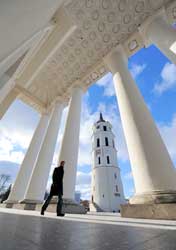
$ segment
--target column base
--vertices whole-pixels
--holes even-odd
[[[133,218],[148,219],[152,219],[157,220],[155,219],[172,220],[176,220],[176,203],[171,203],[169,204],[129,204],[121,205],[121,216],[127,218]]]
[[[18,200],[8,200],[8,199],[4,201],[3,204],[13,204],[18,203]]]
[[[63,211],[64,213],[75,214],[86,214],[87,212],[84,206],[82,205],[81,205],[74,200],[70,199],[65,199],[64,197],[63,202]]]
[[[130,199],[129,203],[132,204],[157,204],[172,203],[176,203],[176,191],[172,191],[168,190],[169,191],[155,191],[148,193],[137,194],[133,197]]]
[[[93,212],[106,212],[98,206],[95,202],[91,202],[89,206],[90,206],[90,211]]]
[[[44,202],[40,200],[39,200],[23,199],[25,200],[20,201],[19,204],[14,204],[13,208],[19,209],[30,210],[36,210],[36,208],[38,204],[42,204]]]
[[[26,210],[35,210],[37,204],[39,204],[43,203],[43,201],[39,201],[26,199],[21,201],[13,200],[7,200],[3,202],[3,206],[0,207],[9,208],[19,209]]]
[[[8,208],[12,208],[14,204],[17,204],[19,202],[16,200],[8,200],[8,199],[4,201],[3,202],[1,205],[1,207]]]
[[[13,205],[17,203],[18,203],[18,201],[12,200],[5,200],[3,203],[5,208],[13,208]]]
[[[22,203],[24,204],[18,203],[2,203],[1,205],[0,203],[0,207],[3,208],[7,208],[11,209],[9,208],[24,210],[35,210],[36,208],[36,204],[31,204],[27,203],[29,204]]]
[[[25,200],[15,203],[10,203],[4,204],[3,202],[0,206],[0,207],[7,208],[11,208],[25,210],[32,210],[41,211],[41,209],[43,201],[30,200],[26,199]],[[87,213],[86,209],[75,201],[71,199],[63,199],[63,204],[62,211],[63,213],[76,214],[85,214]],[[57,197],[53,197],[47,209],[47,212],[51,212],[56,213],[57,201]]]
[[[13,208],[13,205],[15,204],[11,203],[6,203],[8,204],[4,203],[1,203],[0,206],[2,208]]]
[[[79,204],[75,201],[71,199],[68,199],[64,198],[63,201],[62,211],[63,213],[76,214],[86,214],[86,210],[85,210],[84,206],[83,206]],[[53,199],[52,199],[50,204],[47,209],[48,212],[52,212],[56,213],[57,201],[57,197],[53,197]],[[36,210],[41,210],[41,205],[37,205]]]
[[[21,201],[18,203],[25,204],[42,204],[43,202],[43,200],[35,200],[29,199],[25,199]]]

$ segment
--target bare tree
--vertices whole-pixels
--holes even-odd
[[[1,200],[0,203],[2,203],[6,200],[8,199],[9,193],[10,195],[12,185],[10,183],[9,187],[4,191],[6,192],[1,193],[0,196]]]
[[[5,174],[1,174],[0,177],[0,193],[4,192],[4,190],[5,190],[7,185],[11,178],[10,175]]]

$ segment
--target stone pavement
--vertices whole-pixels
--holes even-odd
[[[117,214],[105,214],[72,215],[68,215],[64,218],[58,218],[48,213],[43,217],[36,212],[22,211],[18,211],[11,209],[0,209],[0,250],[59,250],[65,249],[68,250],[135,250],[176,250],[176,221],[161,221],[141,220],[120,218]]]

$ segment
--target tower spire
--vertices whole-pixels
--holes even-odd
[[[103,116],[101,112],[100,113],[100,120],[103,121],[104,121],[103,118]]]
[[[105,120],[103,118],[102,112],[100,112],[100,116],[98,121],[97,122],[97,123],[101,122],[105,122]]]

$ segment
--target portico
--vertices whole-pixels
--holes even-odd
[[[7,47],[0,48],[0,73],[8,75],[8,80],[0,88],[0,117],[2,118],[14,100],[18,98],[34,108],[41,114],[41,118],[10,194],[7,204],[22,203],[38,204],[43,201],[46,186],[53,157],[63,109],[68,104],[69,108],[60,150],[58,154],[58,161],[65,160],[68,166],[65,173],[64,186],[64,198],[73,202],[74,198],[78,155],[81,109],[81,100],[88,87],[103,76],[109,71],[113,73],[114,84],[124,132],[129,154],[135,185],[136,195],[130,200],[130,204],[149,204],[176,203],[176,171],[153,119],[128,69],[128,58],[142,48],[154,44],[172,62],[176,65],[176,30],[173,25],[176,21],[176,1],[167,0],[159,1],[125,1],[108,0],[94,1],[85,0],[51,1],[46,0],[42,10],[42,16],[46,11],[45,23],[42,23],[41,13],[35,13],[39,20],[35,31],[31,24],[26,32],[16,31],[19,39],[14,41],[12,54],[10,50],[11,46],[10,41]],[[6,58],[2,52],[3,48],[6,48]],[[35,3],[31,0],[31,7],[35,8]],[[19,11],[25,11],[14,9],[17,16]]]

